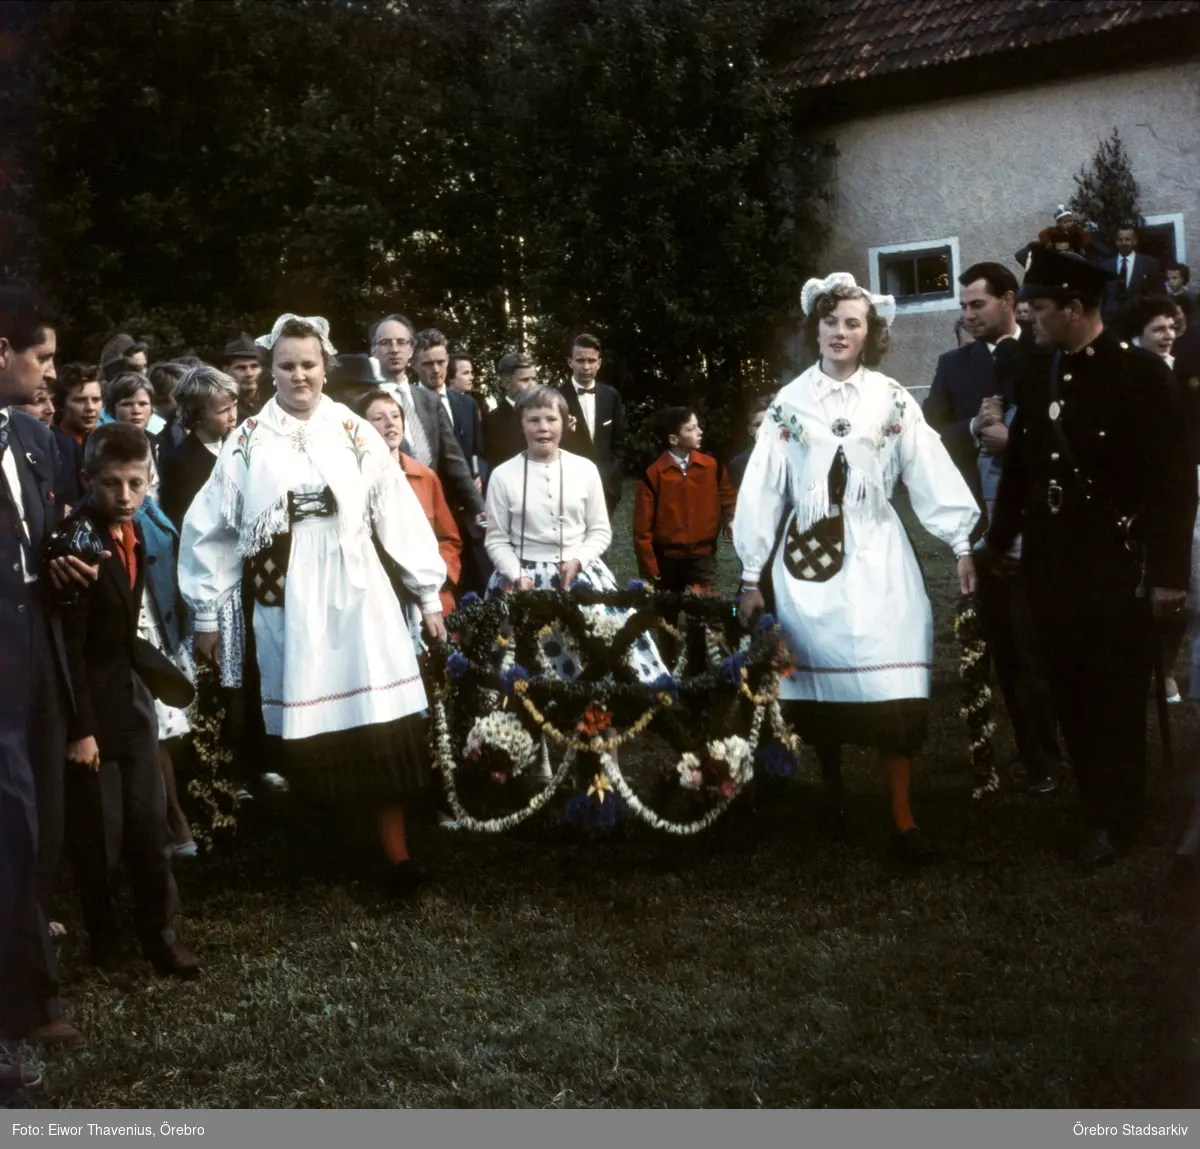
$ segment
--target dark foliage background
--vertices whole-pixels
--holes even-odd
[[[22,215],[38,278],[62,305],[66,356],[94,356],[114,330],[129,330],[161,351],[215,353],[239,328],[261,333],[281,310],[327,314],[341,350],[365,350],[365,324],[390,309],[439,326],[488,363],[512,346],[530,351],[551,374],[564,374],[566,345],[578,330],[593,330],[605,341],[605,375],[639,411],[682,399],[702,405],[719,437],[749,395],[771,382],[782,365],[774,352],[820,241],[820,186],[812,156],[789,125],[788,104],[770,85],[770,49],[782,28],[803,29],[806,4],[765,0],[404,0],[389,5],[332,0],[170,0],[164,3],[59,0],[48,5],[7,5],[2,18],[23,46],[6,72],[27,99],[30,202]]]

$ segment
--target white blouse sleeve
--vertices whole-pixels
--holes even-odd
[[[491,476],[488,487],[486,505],[488,524],[485,537],[485,549],[496,570],[511,583],[520,578],[520,565],[517,552],[512,541],[514,534],[515,506],[509,486],[508,471],[504,468],[498,468]]]
[[[744,583],[756,585],[774,547],[781,520],[787,508],[789,487],[787,449],[778,434],[778,427],[768,417],[760,431],[746,468],[738,496],[733,524],[733,545],[742,565]]]
[[[584,567],[601,556],[611,544],[612,532],[602,480],[595,463],[585,460],[586,465],[578,476],[578,481],[584,492],[584,512],[585,532],[583,540],[570,554],[564,554],[564,560],[574,558]]]
[[[239,589],[242,577],[243,560],[238,553],[239,525],[227,516],[219,464],[187,510],[180,534],[180,549],[177,569],[180,594],[194,613],[194,628],[197,633],[214,633],[218,631],[218,614],[227,599]]]
[[[436,537],[422,508],[401,469],[388,453],[380,459],[380,473],[371,491],[370,508],[373,528],[380,543],[399,568],[402,583],[419,601],[422,614],[440,613],[442,609],[439,592],[447,577],[446,567],[440,553]]]
[[[979,518],[979,510],[970,489],[952,460],[939,435],[928,425],[919,409],[913,404],[903,432],[899,437],[896,447],[899,456],[900,474],[908,490],[913,509],[924,528],[959,554],[969,551],[971,533]]]

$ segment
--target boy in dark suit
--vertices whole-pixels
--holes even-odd
[[[656,580],[661,590],[711,593],[717,577],[716,549],[719,534],[728,542],[737,496],[724,466],[711,456],[699,452],[703,434],[694,410],[675,406],[659,413],[654,420],[664,451],[649,467],[637,486],[633,523],[634,544],[640,577]]]
[[[537,370],[532,360],[520,352],[508,352],[498,361],[496,369],[503,396],[495,408],[485,416],[483,434],[487,467],[489,472],[525,449],[525,441],[520,419],[515,410],[516,397],[523,391],[537,385]]]
[[[619,502],[622,490],[625,419],[622,401],[618,391],[596,379],[602,363],[600,341],[591,334],[580,334],[574,338],[568,363],[572,372],[572,380],[560,388],[574,422],[563,431],[562,449],[589,459],[596,464],[601,476],[610,516]]]
[[[160,973],[187,978],[200,973],[200,962],[176,937],[174,924],[179,902],[169,860],[165,793],[157,755],[157,727],[152,698],[138,675],[138,626],[145,580],[144,545],[134,519],[149,486],[150,443],[141,429],[124,423],[103,424],[87,440],[82,479],[89,495],[73,519],[87,518],[108,550],[96,581],[63,610],[63,625],[76,712],[68,727],[67,811],[70,846],[94,963],[111,969],[123,964],[115,907],[117,871],[122,858],[127,862],[134,898],[134,924],[144,955]]]

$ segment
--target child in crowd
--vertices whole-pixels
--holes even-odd
[[[175,932],[178,898],[169,855],[164,785],[158,758],[158,729],[153,700],[141,675],[161,682],[162,660],[138,634],[149,569],[142,529],[135,520],[150,483],[150,444],[142,428],[119,422],[101,426],[87,438],[81,479],[88,497],[72,517],[82,531],[87,525],[108,548],[97,579],[63,610],[63,628],[76,711],[68,730],[66,794],[68,837],[94,963],[113,970],[126,964],[117,930],[116,883],[120,861],[126,862],[133,891],[134,926],[145,956],[160,973],[190,978],[200,973],[201,963],[178,939]]]
[[[655,422],[663,452],[651,465],[640,480],[635,499],[633,533],[640,577],[655,580],[661,589],[675,591],[688,589],[710,594],[717,578],[716,550],[719,533],[728,540],[737,495],[722,464],[712,457],[701,453],[702,431],[696,413],[687,407],[671,407],[657,414]]]
[[[767,411],[773,400],[774,395],[765,395],[757,398],[748,406],[746,413],[746,430],[749,446],[742,452],[730,460],[728,467],[730,480],[735,490],[740,490],[742,480],[760,428],[765,418]]]

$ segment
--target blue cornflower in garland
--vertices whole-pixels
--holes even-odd
[[[759,747],[755,755],[756,770],[767,776],[784,779],[792,777],[798,764],[797,756],[777,741]]]
[[[587,792],[577,792],[568,801],[564,814],[567,823],[589,833],[605,833],[611,831],[626,809],[626,804],[609,786],[601,774]]]
[[[646,592],[647,584],[643,579],[633,579],[628,582],[626,589],[629,593],[641,594]]]
[[[745,656],[740,652],[736,652],[723,661],[721,669],[722,676],[725,682],[735,686],[742,681],[742,671],[745,665]]]
[[[665,694],[669,696],[673,705],[678,704],[679,699],[678,688],[678,682],[669,674],[665,673],[660,675],[649,684],[649,688],[652,694]]]
[[[512,694],[518,682],[528,682],[531,676],[527,670],[518,663],[504,671],[502,678],[502,682],[505,693]]]
[[[759,618],[757,624],[760,629],[765,630],[774,628],[777,624],[776,618],[771,613],[763,613]]]
[[[455,650],[449,656],[446,663],[446,671],[450,678],[457,680],[462,678],[470,671],[470,661],[462,652]]]
[[[462,596],[458,602],[459,608],[468,607],[480,601],[480,597],[476,592],[470,591]]]

